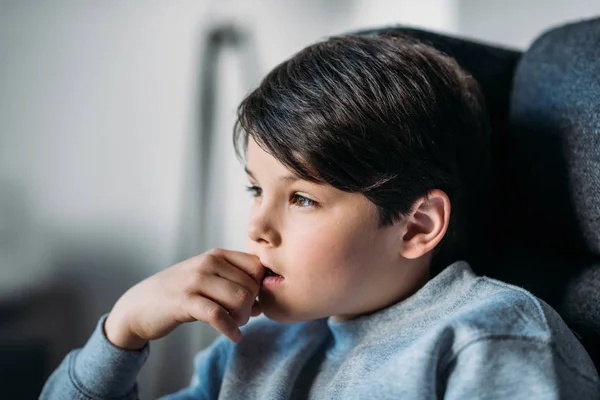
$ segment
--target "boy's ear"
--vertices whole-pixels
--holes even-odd
[[[416,200],[413,205],[412,212],[404,218],[404,232],[402,238],[401,248],[400,252],[403,257],[409,259],[416,259],[434,249],[444,236],[448,228],[451,210],[451,204],[449,198],[446,193],[438,189],[434,189],[424,196]]]

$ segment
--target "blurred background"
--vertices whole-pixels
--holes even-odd
[[[272,67],[310,43],[328,36],[368,27],[408,25],[524,50],[545,28],[600,14],[598,0],[357,0],[242,0],[150,1],[0,0],[0,398],[20,399],[37,398],[45,380],[70,349],[82,346],[100,318],[131,285],[163,269],[213,247],[245,250],[245,223],[250,199],[244,190],[245,176],[230,144],[236,104]],[[154,398],[186,386],[192,374],[192,356],[215,338],[213,329],[199,323],[179,328],[169,337],[152,343],[150,357],[139,378],[141,398]]]

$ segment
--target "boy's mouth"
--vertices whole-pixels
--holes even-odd
[[[268,277],[273,276],[278,277],[282,277],[281,275],[277,274],[269,268],[266,268],[266,271],[264,276],[265,278]]]
[[[267,267],[265,267],[265,273],[261,283],[261,290],[269,290],[267,291],[275,290],[282,284],[285,278]]]
[[[261,262],[262,266],[265,268],[265,272],[263,276],[262,280],[260,284],[262,290],[274,290],[282,284],[285,279],[282,275],[279,274],[269,267]]]

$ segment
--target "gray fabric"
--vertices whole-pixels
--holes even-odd
[[[596,18],[552,29],[537,39],[523,56],[516,71],[511,102],[510,122],[513,133],[517,139],[516,156],[521,166],[515,192],[521,197],[515,207],[515,216],[523,223],[523,229],[517,232],[520,241],[546,258],[554,260],[553,272],[548,274],[543,263],[539,264],[539,281],[549,286],[556,285],[556,291],[550,300],[580,337],[596,364],[600,368],[600,195],[600,19]]]
[[[600,380],[586,352],[556,312],[524,290],[492,279],[477,277],[466,262],[457,262],[445,269],[411,297],[386,309],[345,322],[338,322],[327,319],[285,324],[259,317],[243,328],[244,339],[236,345],[222,337],[195,357],[195,376],[190,387],[163,399],[168,400],[197,399],[303,399],[307,397],[318,399],[485,399],[597,399],[600,395]],[[47,384],[41,399],[131,399],[137,396],[134,383],[129,379],[139,372],[145,352],[124,352],[112,347],[103,335],[101,321],[86,347],[66,359]],[[124,379],[115,380],[110,373],[118,368]],[[95,397],[86,397],[86,393],[97,393]]]
[[[568,283],[564,293],[564,297],[559,307],[559,311],[565,320],[578,334],[580,340],[585,347],[592,359],[598,371],[600,371],[600,262],[599,262],[585,268],[571,279]]]
[[[512,129],[521,137],[530,136],[534,141],[525,141],[521,149],[528,162],[528,178],[537,192],[537,197],[545,200],[548,208],[552,207],[552,218],[545,218],[544,226],[551,227],[558,239],[557,245],[564,246],[568,245],[600,255],[600,18],[553,29],[536,40],[522,58],[517,69],[512,95],[510,119]],[[556,232],[560,222],[573,231]],[[573,233],[576,237],[570,238],[562,237],[564,233]],[[543,205],[540,214],[548,209]]]
[[[46,382],[40,399],[68,399],[79,400],[102,399],[114,399],[131,400],[137,398],[137,374],[147,360],[149,353],[149,344],[138,351],[128,351],[116,347],[107,340],[104,334],[103,327],[107,314],[100,318],[95,330],[83,348],[71,351]]]

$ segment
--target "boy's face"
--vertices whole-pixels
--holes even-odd
[[[263,313],[269,318],[283,322],[306,320],[334,316],[338,319],[345,319],[377,310],[398,301],[412,293],[425,272],[423,268],[401,257],[402,224],[398,223],[388,227],[379,228],[377,207],[361,194],[343,192],[331,186],[295,179],[294,174],[273,157],[261,149],[250,136],[248,147],[246,168],[249,172],[250,185],[256,187],[248,225],[247,251],[259,257],[263,265],[271,269],[283,278],[266,278],[258,296]]]

